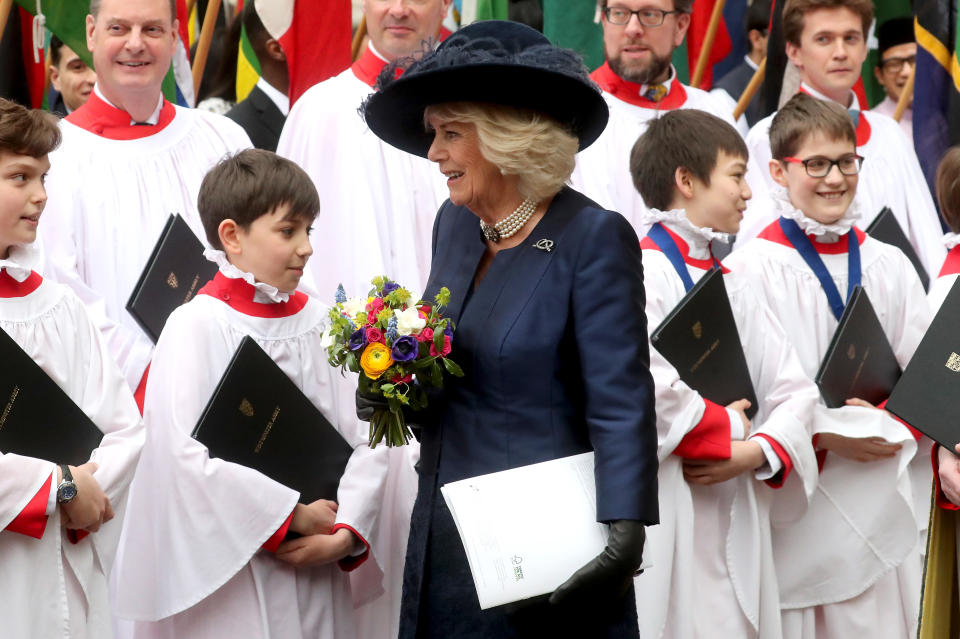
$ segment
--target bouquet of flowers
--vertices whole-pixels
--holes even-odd
[[[459,378],[464,375],[461,369],[449,356],[453,334],[453,323],[441,315],[441,309],[449,303],[450,293],[444,286],[437,295],[433,305],[415,299],[408,290],[385,277],[377,277],[372,280],[374,287],[365,298],[347,298],[342,285],[337,288],[335,305],[330,312],[331,324],[323,334],[323,345],[328,353],[328,361],[332,366],[359,373],[359,390],[362,395],[383,397],[390,409],[376,409],[370,423],[370,444],[372,448],[385,439],[387,446],[406,445],[413,436],[404,418],[403,409],[420,410],[428,405],[427,388],[442,388],[444,371]]]

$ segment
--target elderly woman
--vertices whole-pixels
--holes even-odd
[[[362,108],[371,130],[392,145],[436,162],[447,179],[450,197],[438,211],[434,229],[432,268],[424,298],[429,300],[444,285],[453,293],[446,313],[457,324],[453,350],[466,375],[449,383],[421,420],[421,460],[405,568],[400,637],[638,637],[632,578],[640,564],[645,526],[657,523],[656,442],[652,379],[649,372],[641,255],[637,237],[625,219],[563,185],[574,168],[575,153],[596,139],[608,119],[605,103],[575,54],[551,46],[540,33],[517,23],[490,21],[468,26],[408,68],[398,80],[390,68],[381,75],[381,88]],[[462,542],[438,488],[448,482],[585,452],[594,450],[598,521],[610,523],[607,549],[575,574],[548,598],[480,611]]]

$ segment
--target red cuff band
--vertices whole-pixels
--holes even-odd
[[[782,466],[781,470],[773,477],[765,481],[769,486],[775,489],[781,488],[792,470],[793,466],[792,460],[780,443],[770,436],[764,433],[757,433],[756,437],[762,438],[770,445],[781,462]]]
[[[725,408],[709,400],[704,399],[705,408],[703,416],[694,428],[684,436],[678,446],[674,449],[673,454],[686,459],[715,460],[725,460],[731,458],[731,428],[729,414]]]
[[[294,511],[291,512],[284,522],[280,527],[262,546],[263,549],[269,552],[275,552],[286,536],[292,521],[293,513]]]
[[[70,543],[74,544],[78,543],[90,534],[88,531],[80,529],[67,529],[67,536]]]
[[[340,529],[346,529],[350,531],[365,545],[365,549],[362,554],[354,556],[347,556],[337,562],[339,566],[344,572],[349,572],[355,569],[365,562],[369,556],[370,552],[370,545],[365,538],[352,527],[346,524],[340,523],[334,525],[332,529],[331,534]]]
[[[49,499],[53,475],[50,475],[41,488],[29,502],[17,517],[9,523],[5,530],[25,535],[39,539],[43,536],[48,518],[46,514],[46,510]]]
[[[143,415],[147,381],[150,369],[150,364],[148,364],[136,389],[134,392],[134,398],[141,415]]]

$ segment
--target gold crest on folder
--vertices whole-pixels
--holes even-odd
[[[960,372],[960,356],[956,352],[952,352],[949,357],[945,365],[947,368],[955,372]]]
[[[691,328],[693,334],[696,339],[701,339],[703,330],[701,322],[696,321]]]
[[[243,399],[238,409],[240,413],[247,417],[253,417],[255,413],[254,409],[251,403],[247,399]]]
[[[170,288],[175,289],[179,287],[179,283],[177,277],[172,271],[167,277],[166,282]]]

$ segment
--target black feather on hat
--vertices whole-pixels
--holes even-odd
[[[599,89],[592,81],[580,58],[575,52],[554,46],[538,31],[517,22],[491,20],[473,23],[457,31],[434,51],[426,53],[397,77],[397,62],[387,66],[378,78],[378,91],[366,99],[360,109],[371,131],[394,147],[426,158],[433,136],[425,130],[423,119],[424,109],[429,105],[457,101],[489,103],[530,109],[551,116],[577,136],[581,150],[590,145],[605,128],[608,118],[608,109]]]

